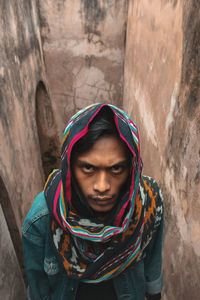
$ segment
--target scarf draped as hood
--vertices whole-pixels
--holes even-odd
[[[48,206],[52,216],[51,229],[53,240],[55,246],[61,262],[69,277],[83,281],[96,283],[113,278],[125,270],[129,265],[134,263],[141,259],[145,245],[149,244],[150,238],[147,243],[147,238],[155,223],[156,217],[156,198],[153,194],[154,202],[149,203],[151,212],[148,214],[147,202],[147,198],[144,191],[146,183],[141,175],[142,169],[142,163],[140,155],[140,147],[138,131],[136,124],[131,120],[125,112],[110,104],[94,104],[80,111],[71,118],[65,129],[63,139],[61,160],[61,168],[52,172],[48,179],[44,190]],[[75,143],[87,134],[89,125],[98,114],[105,107],[113,111],[115,125],[120,137],[129,149],[132,155],[132,172],[130,182],[128,189],[119,202],[111,224],[105,223],[94,216],[89,217],[81,216],[73,205],[74,200],[72,190],[72,173],[70,167],[71,154]]]

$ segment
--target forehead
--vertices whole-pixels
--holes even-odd
[[[83,153],[78,155],[77,159],[80,160],[96,165],[100,165],[105,166],[112,165],[121,161],[124,161],[128,159],[128,150],[126,146],[123,141],[120,140],[114,136],[106,136],[97,140],[94,144],[91,149]]]

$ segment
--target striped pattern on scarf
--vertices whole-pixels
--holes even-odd
[[[131,264],[140,258],[145,247],[150,241],[148,232],[152,231],[157,219],[157,207],[161,206],[158,187],[155,191],[150,187],[148,188],[147,179],[143,180],[141,176],[142,166],[140,154],[140,147],[138,131],[135,123],[121,110],[110,104],[95,104],[82,110],[71,118],[64,132],[62,151],[62,164],[61,169],[53,172],[48,179],[45,188],[45,193],[48,205],[53,217],[52,222],[52,233],[54,244],[61,257],[63,265],[67,272],[68,276],[81,279],[86,282],[92,282],[97,283],[111,278],[118,275]],[[88,130],[88,126],[99,112],[105,105],[113,111],[115,124],[120,136],[131,152],[133,157],[132,174],[130,187],[126,197],[116,215],[113,224],[105,225],[97,219],[93,220],[82,218],[74,209],[72,204],[71,183],[70,157],[74,144],[86,134]],[[151,201],[147,202],[148,194]]]

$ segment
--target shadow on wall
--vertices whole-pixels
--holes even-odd
[[[22,250],[21,237],[17,224],[15,216],[11,202],[6,188],[1,176],[0,177],[0,204],[2,207],[3,212],[6,222],[10,235],[14,248],[17,257],[21,270],[23,270],[23,261]]]
[[[45,176],[46,179],[50,172],[54,169],[59,167],[60,161],[60,144],[54,120],[52,108],[50,98],[43,82],[41,81],[37,84],[36,95],[36,118],[38,134],[39,141],[41,154],[42,163]]]

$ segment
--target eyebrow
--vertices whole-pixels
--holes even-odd
[[[124,167],[128,167],[128,160],[121,160],[123,161],[119,161],[105,168],[108,169],[109,169],[113,167],[120,166]],[[95,165],[91,163],[86,160],[77,159],[76,163],[80,166],[88,165],[95,168],[100,168],[100,167]]]

